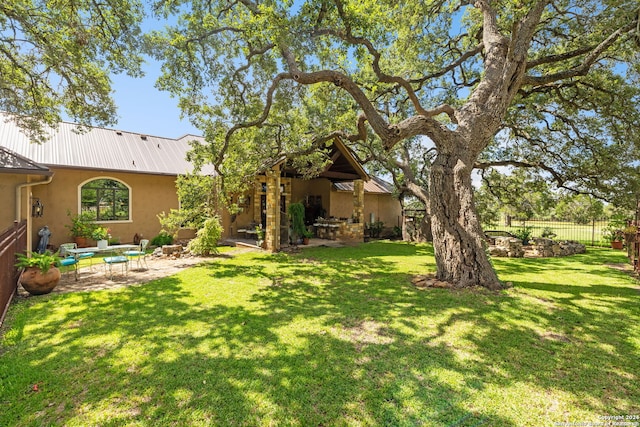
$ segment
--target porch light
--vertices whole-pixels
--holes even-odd
[[[32,198],[33,202],[32,203],[31,217],[43,217],[44,205],[41,203],[39,198]]]

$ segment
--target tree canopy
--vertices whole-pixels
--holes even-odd
[[[73,120],[82,125],[115,123],[116,107],[111,97],[110,73],[125,72],[133,76],[141,76],[141,34],[139,25],[144,15],[141,3],[137,1],[113,0],[98,2],[87,0],[69,1],[11,0],[0,3],[0,110],[13,114],[18,125],[38,142],[46,138],[45,125],[56,126],[61,120],[62,110]]]
[[[413,137],[429,137],[437,151],[430,169],[430,208],[439,278],[463,286],[478,284],[493,288],[500,287],[482,248],[482,232],[475,209],[471,181],[472,168],[507,165],[541,168],[562,187],[576,189],[591,186],[603,193],[629,184],[613,170],[631,172],[637,157],[640,89],[639,22],[640,9],[636,0],[573,0],[517,2],[512,0],[457,0],[395,1],[364,0],[278,1],[166,0],[155,3],[155,12],[165,18],[176,15],[175,24],[149,38],[155,56],[164,62],[164,74],[158,84],[178,97],[183,111],[204,131],[210,145],[199,153],[203,159],[217,165],[222,174],[237,175],[238,160],[252,159],[252,169],[266,159],[309,152],[338,135],[346,141],[372,143],[387,151]]]

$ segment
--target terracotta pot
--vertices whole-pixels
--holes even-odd
[[[87,247],[87,238],[85,237],[75,237],[74,240],[77,246],[77,247],[81,248],[83,247]]]
[[[611,243],[611,247],[614,249],[619,249],[617,250],[623,249],[623,242],[621,241],[612,241]]]
[[[304,237],[302,241],[303,246],[304,245],[308,245],[309,243],[309,238],[305,237]]]
[[[41,295],[49,293],[56,287],[60,280],[61,276],[60,270],[52,265],[46,273],[42,273],[40,269],[36,267],[29,267],[24,270],[21,275],[19,281],[23,288],[32,295]]]

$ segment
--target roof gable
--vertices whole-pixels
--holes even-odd
[[[316,177],[328,179],[333,182],[360,180],[368,181],[370,177],[357,160],[351,151],[339,138],[335,138],[332,144],[328,148],[328,155],[331,161],[321,173]],[[300,173],[291,167],[284,167],[286,173],[296,177]],[[273,166],[285,163],[287,158],[282,156]]]
[[[2,146],[0,146],[0,173],[6,173],[27,174],[51,176],[52,172],[45,166],[41,165]]]

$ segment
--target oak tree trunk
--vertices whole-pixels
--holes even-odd
[[[405,219],[402,225],[402,235],[403,241],[420,243],[429,242],[433,240],[431,228],[431,219],[429,215],[425,213],[424,215],[414,217],[410,223]]]
[[[502,288],[485,250],[483,234],[473,201],[471,174],[473,162],[469,154],[459,148],[447,153],[438,154],[431,171],[431,222],[435,255],[437,267],[437,278],[460,288],[480,285],[493,290]]]

